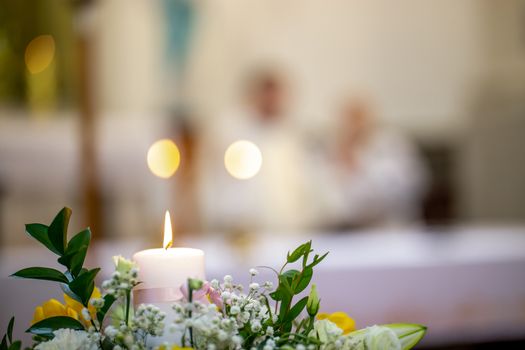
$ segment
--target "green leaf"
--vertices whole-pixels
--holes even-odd
[[[58,260],[59,263],[67,267],[71,271],[72,275],[76,277],[80,272],[84,263],[91,237],[91,233],[89,229],[85,229],[74,236],[69,242],[67,246],[66,253],[61,257]]]
[[[69,288],[68,284],[62,283],[60,285],[63,292],[73,299],[79,302],[79,303],[83,303],[82,302],[81,298],[77,295]]]
[[[7,332],[7,336],[9,340],[10,343],[12,343],[12,336],[14,323],[15,317],[13,316],[10,320],[8,325]]]
[[[71,291],[80,297],[83,305],[87,306],[92,293],[94,288],[94,280],[96,275],[100,270],[100,268],[96,268],[85,272],[81,273],[76,279],[69,283],[69,287]]]
[[[294,289],[294,294],[298,294],[307,288],[307,287],[311,281],[313,274],[313,270],[312,268],[307,266],[303,271],[301,277],[301,278],[298,282],[296,287]]]
[[[281,292],[280,288],[277,288],[275,291],[269,294],[272,299],[276,301],[278,301],[282,300],[283,296],[282,292]]]
[[[293,323],[289,322],[290,323],[285,323],[282,328],[282,332],[284,333],[288,333],[291,332],[292,326],[293,328]]]
[[[278,319],[282,322],[286,316],[287,311],[290,306],[292,299],[292,295],[285,295],[282,300],[280,306],[279,312]]]
[[[35,223],[25,225],[26,229],[26,233],[33,237],[55,254],[60,255],[60,252],[54,247],[49,238],[48,233],[48,226],[42,224],[36,223]]]
[[[6,340],[6,335],[4,335],[0,344],[0,350],[8,350],[7,339]]]
[[[66,266],[71,275],[72,279],[77,276],[78,276],[82,269],[82,266],[84,262],[86,254],[87,254],[88,246],[82,246],[79,250],[73,251],[68,251],[62,256],[57,261],[64,266]]]
[[[308,242],[303,244],[302,244],[298,247],[290,254],[287,255],[287,262],[290,263],[291,263],[295,262],[300,259],[300,257],[304,255],[306,250],[309,250],[309,246],[311,245],[311,241]]]
[[[290,269],[281,274],[280,277],[285,277],[289,284],[294,280],[296,276],[300,274],[300,271],[294,269]]]
[[[104,337],[104,339],[101,345],[102,349],[103,350],[112,350],[115,346],[115,344],[114,344],[110,341],[109,337]]]
[[[104,300],[104,304],[102,308],[97,311],[97,317],[98,321],[102,324],[103,321],[106,314],[116,300],[114,296],[110,294],[106,294],[103,298]]]
[[[291,322],[295,320],[303,310],[305,307],[307,303],[308,297],[304,297],[295,304],[290,310],[286,316],[284,322]]]
[[[11,276],[23,278],[45,280],[65,283],[69,282],[68,281],[67,277],[61,272],[55,269],[43,267],[32,267],[23,269],[11,275]]]
[[[283,293],[283,295],[288,295],[292,296],[294,293],[290,285],[290,282],[286,275],[283,274],[279,276],[279,280],[280,282],[279,287],[283,287],[281,289],[281,293]]]
[[[78,233],[70,240],[68,244],[67,251],[76,251],[80,250],[83,246],[89,246],[91,238],[91,233],[89,228],[87,228]]]
[[[8,350],[20,350],[22,345],[21,341],[16,341],[14,342],[10,345],[10,346]]]
[[[78,330],[85,330],[84,326],[77,320],[73,318],[66,316],[57,316],[53,317],[47,318],[32,325],[26,332],[41,336],[48,338],[53,338],[53,331],[63,328]]]
[[[65,252],[67,244],[67,229],[69,221],[71,214],[71,209],[64,207],[56,216],[53,220],[51,224],[48,229],[48,233],[49,239],[52,244],[59,253],[62,256]]]
[[[324,260],[329,253],[330,252],[327,252],[320,257],[317,255],[315,255],[314,260],[311,264],[310,264],[307,266],[312,268]]]

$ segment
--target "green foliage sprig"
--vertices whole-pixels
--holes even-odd
[[[293,322],[306,306],[308,301],[308,296],[304,297],[293,305],[293,298],[305,290],[311,282],[313,275],[313,268],[323,260],[328,254],[328,252],[322,255],[315,254],[311,262],[309,262],[310,255],[313,251],[312,247],[312,241],[308,241],[295,249],[292,253],[288,252],[286,261],[277,275],[279,284],[274,292],[270,293],[270,297],[275,301],[275,313],[278,314],[278,319],[274,327],[279,330],[286,333],[291,331],[293,327]],[[285,271],[285,268],[290,264],[295,263],[301,259],[301,270],[289,269]],[[297,331],[303,326],[298,326]],[[316,318],[315,314],[310,317]]]
[[[67,241],[67,231],[72,212],[70,208],[64,207],[55,217],[49,226],[39,223],[26,224],[26,233],[41,243],[49,250],[58,256],[57,262],[67,269],[63,272],[53,268],[45,267],[30,267],[18,271],[10,276],[21,278],[43,280],[58,282],[64,293],[81,303],[84,307],[88,307],[91,296],[95,287],[95,278],[101,268],[86,269],[84,264],[91,239],[91,232],[89,228],[84,229]],[[44,338],[52,338],[54,329],[66,328],[80,330],[85,329],[84,325],[76,319],[66,316],[58,316],[45,319],[33,325],[26,331]],[[111,300],[99,311],[97,317],[100,322],[111,305]],[[97,328],[94,322],[92,326]]]
[[[4,335],[0,344],[0,350],[20,350],[22,345],[21,341],[13,341],[12,335],[13,331],[15,317],[12,317],[9,322],[6,334]]]

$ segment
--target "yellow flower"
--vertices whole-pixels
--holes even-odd
[[[331,314],[323,313],[319,313],[316,317],[320,320],[326,319],[336,324],[339,328],[343,330],[343,334],[347,334],[355,330],[355,321],[344,312],[336,312]]]
[[[78,313],[73,309],[65,305],[61,304],[58,300],[54,299],[50,299],[44,303],[40,306],[36,307],[33,318],[31,324],[34,324],[42,320],[50,317],[59,316],[69,316],[78,320]]]
[[[83,313],[81,312],[84,307],[81,303],[77,301],[65,294],[64,295],[64,299],[67,306],[77,312],[80,316]],[[95,319],[96,317],[96,309],[89,302],[88,308],[91,319]],[[90,299],[98,298],[102,297],[100,291],[96,286],[93,291]],[[91,322],[86,320],[81,316],[81,321],[86,325],[89,327],[91,324]]]
[[[175,345],[174,345],[169,349],[174,350],[193,350],[193,348],[189,347],[182,347]],[[164,345],[162,345],[157,349],[162,350],[166,350],[169,348]]]
[[[80,321],[87,327],[91,325],[90,321],[84,319],[81,310],[83,309],[83,305],[79,302],[64,294],[65,305],[55,299],[51,299],[43,303],[42,305],[35,308],[33,319],[31,323],[32,325],[44,319],[56,316],[68,316]],[[96,310],[90,303],[88,309],[92,319],[96,316]],[[92,294],[91,298],[100,298],[101,296],[99,289],[95,287]]]

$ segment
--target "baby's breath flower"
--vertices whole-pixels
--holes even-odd
[[[114,256],[114,261],[116,269],[111,276],[111,279],[107,280],[102,283],[102,287],[105,291],[106,294],[112,295],[116,297],[123,296],[127,295],[132,288],[138,284],[138,269],[135,263],[120,256]]]
[[[262,328],[262,326],[259,320],[253,320],[253,322],[251,324],[251,328],[252,332],[256,333],[260,331]]]
[[[91,316],[89,310],[86,308],[82,308],[81,313],[83,318],[87,321],[91,321]]]
[[[233,315],[237,315],[240,311],[240,307],[236,305],[230,308],[230,314]]]
[[[273,283],[270,281],[266,281],[265,283],[264,281],[263,287],[267,290],[272,290],[273,288]]]
[[[90,300],[90,304],[95,308],[97,309],[101,309],[104,305],[105,301],[103,298],[94,298]]]
[[[214,289],[218,289],[220,288],[219,281],[216,279],[214,279],[210,281],[210,286]]]
[[[252,267],[249,271],[249,272],[251,276],[255,276],[259,274],[257,273],[259,273],[257,269],[253,268]]]

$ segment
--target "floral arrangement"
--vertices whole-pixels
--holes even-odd
[[[409,350],[420,341],[426,332],[426,327],[415,324],[389,324],[356,330],[354,321],[342,311],[331,314],[320,313],[320,300],[315,285],[310,285],[314,269],[327,255],[314,254],[310,240],[288,253],[285,262],[279,271],[275,270],[276,286],[270,281],[256,283],[258,270],[250,268],[251,282],[246,290],[228,274],[221,280],[203,281],[191,278],[182,289],[183,299],[173,304],[169,323],[167,315],[154,305],[132,305],[132,289],[139,284],[137,267],[133,262],[120,256],[115,257],[115,270],[109,280],[103,282],[100,290],[95,285],[95,278],[100,268],[87,269],[83,266],[91,238],[90,229],[85,229],[67,241],[67,231],[71,210],[64,207],[49,225],[26,224],[26,232],[58,256],[58,263],[66,268],[64,272],[49,267],[30,267],[16,272],[11,276],[58,282],[64,294],[64,303],[53,298],[35,309],[34,318],[27,332],[32,333],[34,342],[31,348],[38,350],[65,349],[107,350],[172,349],[220,350],[224,349],[283,350]],[[14,316],[0,345],[0,350],[21,350],[21,342],[12,340]],[[153,340],[170,333],[174,342],[151,345]]]

